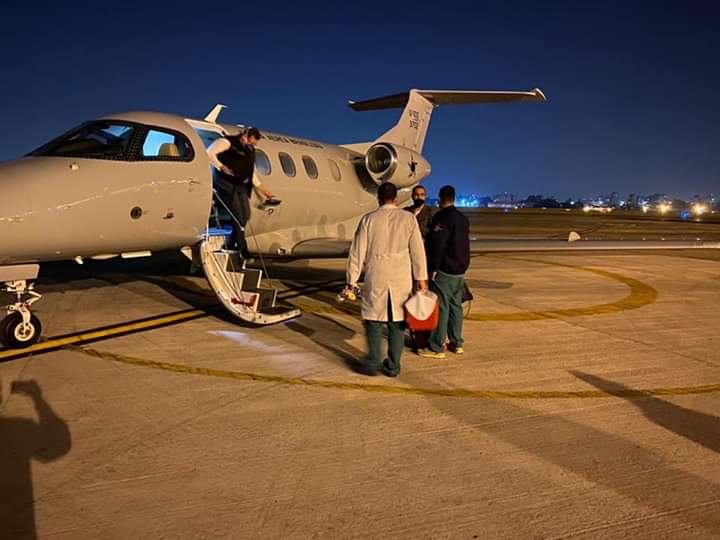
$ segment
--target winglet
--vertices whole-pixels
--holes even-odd
[[[208,114],[204,119],[206,122],[216,123],[218,117],[221,112],[226,106],[222,104],[217,104]]]

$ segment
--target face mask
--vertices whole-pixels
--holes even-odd
[[[425,199],[420,198],[417,198],[413,199],[414,206],[417,207],[421,206],[425,204]]]

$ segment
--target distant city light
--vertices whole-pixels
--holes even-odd
[[[697,203],[693,205],[692,210],[694,214],[699,215],[703,214],[707,211],[707,207],[705,205],[698,203]]]
[[[711,193],[706,195],[695,195],[692,201],[681,200],[668,193],[655,193],[649,196],[631,193],[625,198],[620,197],[616,191],[608,195],[597,195],[585,198],[569,197],[564,200],[559,200],[555,197],[538,194],[529,195],[525,198],[506,191],[491,195],[484,193],[458,193],[455,203],[457,207],[472,208],[506,209],[513,210],[523,208],[580,210],[586,213],[608,213],[620,211],[633,211],[647,214],[664,215],[668,214],[679,215],[681,211],[686,211],[688,216],[698,218],[704,214],[716,213],[720,207],[717,197]],[[437,199],[428,199],[431,204],[439,204]]]

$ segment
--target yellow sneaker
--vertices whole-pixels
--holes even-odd
[[[422,349],[418,351],[418,355],[422,357],[436,359],[444,359],[446,356],[444,352],[435,352],[429,349]]]
[[[448,348],[449,351],[455,354],[461,355],[465,353],[464,348],[451,345],[449,345]]]

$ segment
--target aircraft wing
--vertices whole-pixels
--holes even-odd
[[[649,250],[672,249],[720,249],[720,241],[700,241],[670,240],[648,241],[640,240],[636,241],[626,240],[579,240],[510,239],[496,240],[471,238],[470,245],[471,253],[500,252],[565,251],[601,251],[624,250]]]
[[[292,249],[291,256],[299,258],[343,258],[348,256],[351,244],[351,240],[334,239],[328,238],[326,239],[312,239],[301,242]]]
[[[568,240],[522,239],[480,239],[471,237],[470,244],[470,250],[472,254],[499,252],[531,252],[554,251],[595,251],[693,249],[720,249],[720,241],[654,240],[584,240],[580,239]],[[351,240],[329,239],[313,239],[301,242],[293,248],[291,256],[299,258],[343,258],[348,256]]]

